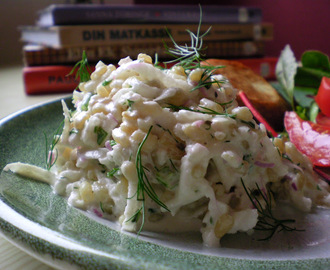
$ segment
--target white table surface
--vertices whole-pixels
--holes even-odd
[[[38,104],[56,99],[58,99],[68,95],[62,94],[30,96],[25,94],[23,85],[22,72],[22,66],[15,66],[13,67],[4,67],[0,68],[0,83],[1,87],[0,92],[0,119],[18,111],[33,105]],[[0,235],[0,270],[51,270],[52,268],[32,257],[12,244]]]

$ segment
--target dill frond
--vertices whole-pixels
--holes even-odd
[[[197,106],[200,108],[204,110],[204,111],[197,109],[193,109],[189,107],[182,106],[178,106],[173,104],[168,104],[168,106],[167,107],[174,111],[185,110],[189,111],[194,112],[205,114],[214,115],[220,115],[228,117],[235,119],[236,119],[236,115],[235,114],[221,113],[206,107],[202,106]]]
[[[262,191],[257,183],[256,184],[257,196],[252,190],[247,188],[244,183],[243,179],[241,177],[241,182],[244,189],[252,204],[257,210],[259,215],[258,218],[258,223],[254,229],[256,230],[268,232],[267,236],[257,240],[261,241],[265,241],[271,239],[276,232],[287,231],[289,232],[294,231],[304,231],[288,225],[286,224],[290,223],[295,223],[295,219],[279,219],[275,217],[273,213],[272,196],[271,192],[268,189],[266,194]],[[261,197],[261,201],[258,197],[259,194]]]
[[[156,193],[149,180],[145,171],[148,169],[143,166],[142,157],[142,150],[143,146],[152,130],[153,126],[151,126],[148,131],[146,135],[140,144],[137,151],[135,164],[137,172],[138,180],[137,190],[136,193],[133,197],[136,195],[137,200],[142,202],[142,207],[127,221],[137,222],[142,215],[142,222],[138,233],[140,233],[144,225],[145,215],[145,203],[146,195],[159,206],[170,212],[168,208],[160,199]]]
[[[48,140],[46,133],[44,133],[46,148],[46,169],[49,170],[51,169],[56,162],[58,157],[58,152],[55,148],[60,139],[60,131],[63,127],[64,123],[64,119],[54,133],[52,137],[52,142],[51,140],[50,146]]]
[[[173,60],[167,61],[166,60],[165,64],[174,63],[177,65],[182,66],[186,73],[190,72],[193,69],[200,68],[204,70],[200,80],[197,84],[191,91],[197,90],[197,89],[205,87],[208,90],[214,82],[220,86],[221,81],[211,80],[211,76],[214,74],[215,70],[225,66],[220,66],[202,65],[201,62],[204,61],[205,54],[204,53],[207,48],[203,46],[203,39],[211,30],[211,26],[203,33],[201,33],[202,15],[202,9],[200,5],[200,14],[199,23],[197,29],[196,34],[188,29],[186,30],[190,36],[190,45],[186,44],[182,45],[177,44],[173,37],[167,29],[166,30],[170,39],[173,44],[173,48],[169,47],[165,42],[164,45],[167,54],[174,58]]]
[[[88,61],[85,50],[83,51],[81,60],[77,62],[73,68],[67,76],[73,75],[75,72],[75,79],[79,79],[79,82],[86,82],[90,80],[90,77],[91,69],[88,63]]]

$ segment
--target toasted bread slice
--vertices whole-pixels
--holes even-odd
[[[289,110],[289,105],[277,92],[264,78],[254,72],[248,67],[237,61],[217,59],[208,59],[202,64],[215,66],[219,66],[223,65],[224,67],[216,70],[215,74],[221,74],[225,76],[235,88],[244,92],[253,105],[275,130],[279,131],[283,130],[284,111]],[[244,105],[238,95],[237,101],[240,106]]]

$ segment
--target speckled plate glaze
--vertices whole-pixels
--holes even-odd
[[[237,234],[224,237],[221,241],[221,248],[208,248],[202,245],[202,240],[198,233],[169,234],[145,233],[138,237],[133,234],[121,232],[115,224],[89,215],[68,205],[65,199],[56,195],[48,185],[1,171],[7,163],[19,161],[41,166],[45,165],[45,140],[44,133],[51,136],[63,119],[60,101],[56,101],[19,112],[0,121],[0,232],[25,251],[54,267],[61,269],[225,269],[330,269],[330,211],[326,209],[315,209],[312,213],[305,215],[287,207],[287,215],[296,218],[298,227],[303,228],[302,232],[279,233],[270,241],[258,241],[258,235]],[[68,98],[67,103],[72,103]]]

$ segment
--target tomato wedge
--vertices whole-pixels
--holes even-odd
[[[302,120],[295,112],[291,111],[285,113],[284,124],[287,131],[289,135],[291,141],[297,148],[301,152],[306,155],[310,159],[314,166],[320,166],[325,167],[330,166],[330,130],[321,125],[316,124],[312,122]]]
[[[321,112],[319,112],[316,118],[316,123],[325,127],[325,128],[330,130],[330,117],[328,117]],[[330,107],[330,102],[329,105]]]
[[[329,117],[330,117],[330,78],[326,77],[323,77],[320,84],[317,95],[315,96],[315,100],[319,106],[319,107],[323,114]]]

